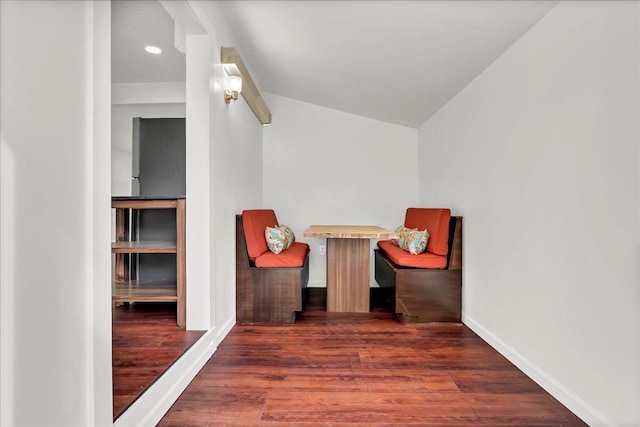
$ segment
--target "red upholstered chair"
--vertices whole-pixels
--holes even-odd
[[[302,311],[303,299],[302,289],[307,287],[309,275],[309,245],[296,241],[287,249],[278,254],[272,253],[268,248],[265,236],[265,228],[278,226],[278,222],[274,211],[269,209],[244,210],[242,215],[236,215],[236,322],[241,323],[294,323],[297,312]]]
[[[404,227],[428,231],[430,236],[424,253],[413,255],[387,240],[378,242],[378,247],[375,251],[375,279],[382,288],[392,289],[395,311],[403,323],[436,322],[461,322],[462,256],[462,216],[451,216],[450,210],[445,208],[407,208]]]

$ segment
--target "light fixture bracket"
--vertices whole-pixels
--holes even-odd
[[[230,104],[231,100],[236,101],[238,97],[238,93],[237,91],[225,90],[224,95],[225,102],[226,104]]]

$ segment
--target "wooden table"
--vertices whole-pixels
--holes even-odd
[[[304,237],[314,237],[327,238],[327,312],[369,312],[370,261],[370,239],[380,239],[397,238],[397,233],[377,226],[369,225],[362,226],[354,225],[311,225],[304,233]]]

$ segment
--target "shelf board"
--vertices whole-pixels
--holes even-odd
[[[151,197],[147,198],[143,197],[112,197],[112,208],[135,209],[175,209],[177,205],[177,198],[165,198],[159,197],[155,198]]]
[[[147,281],[127,280],[125,281],[117,281],[113,282],[112,299],[115,302],[177,302],[177,293],[175,281]]]
[[[112,242],[112,253],[176,253],[177,250],[175,242],[165,241],[119,241],[117,242]]]

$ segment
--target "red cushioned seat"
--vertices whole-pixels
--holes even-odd
[[[294,242],[289,248],[278,254],[276,254],[268,250],[261,255],[255,258],[255,263],[256,267],[299,267],[303,266],[306,257],[309,250],[309,244],[298,242]]]
[[[430,269],[445,269],[447,262],[446,256],[437,255],[426,251],[418,255],[414,255],[394,244],[390,240],[378,241],[378,247],[397,265],[406,267],[410,267]]]
[[[448,253],[449,225],[451,216],[451,211],[447,208],[407,208],[406,213],[404,226],[407,228],[415,228],[421,231],[425,229],[428,231],[430,236],[427,244],[426,251],[436,255],[441,255],[446,257]]]
[[[270,209],[256,209],[254,210],[246,210],[242,212],[242,218],[245,234],[245,238],[247,246],[247,250],[250,260],[254,261],[259,256],[268,251],[268,248],[265,237],[265,230],[267,226],[275,228],[278,224],[277,219],[274,211]]]

